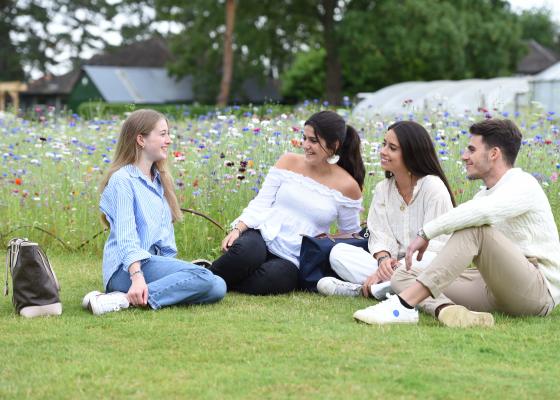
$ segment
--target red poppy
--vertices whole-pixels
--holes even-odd
[[[22,180],[20,178],[16,178],[14,181],[14,182],[16,185],[20,185],[22,184]]]

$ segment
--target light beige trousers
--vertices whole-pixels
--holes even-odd
[[[549,292],[544,278],[537,266],[524,256],[518,247],[500,232],[489,226],[469,228],[454,232],[448,242],[426,269],[411,268],[408,272],[403,265],[396,270],[390,283],[397,294],[418,281],[433,294],[418,305],[422,310],[434,316],[438,307],[445,304],[457,304],[462,305],[473,311],[499,311],[511,315],[535,315],[544,316],[551,312],[555,304]],[[478,269],[467,269],[472,262]]]

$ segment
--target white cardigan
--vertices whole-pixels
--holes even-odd
[[[539,269],[546,279],[548,287],[556,305],[560,302],[560,244],[558,232],[551,209],[546,195],[537,181],[534,177],[518,168],[511,168],[491,189],[483,189],[475,195],[473,199],[460,205],[432,221],[424,225],[423,229],[428,238],[436,237],[441,234],[448,234],[461,229],[485,225],[490,225],[499,230],[514,243],[518,246],[526,257],[534,257],[538,259]]]
[[[375,187],[373,200],[370,208],[367,222],[370,233],[369,244],[369,250],[372,255],[380,251],[388,251],[392,257],[399,259],[403,258],[409,244],[416,236],[418,231],[424,224],[438,216],[445,213],[453,208],[450,195],[444,183],[438,176],[428,175],[418,180],[413,190],[412,200],[407,206],[397,189],[394,177],[380,181]],[[448,240],[449,235],[442,235],[431,241],[427,250],[438,252]]]

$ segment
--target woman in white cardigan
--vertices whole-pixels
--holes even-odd
[[[453,208],[455,201],[450,187],[438,160],[430,135],[420,124],[410,121],[399,121],[389,126],[380,152],[381,166],[385,171],[386,178],[376,185],[367,223],[370,233],[368,246],[369,252],[357,247],[346,244],[337,244],[330,253],[331,267],[343,280],[330,277],[321,279],[317,286],[319,292],[325,295],[368,296],[382,297],[390,288],[390,279],[399,262],[405,255],[407,246],[416,236],[419,229],[429,221]],[[428,264],[446,242],[448,237],[443,235],[430,242],[430,246],[421,261],[417,262],[420,266]]]

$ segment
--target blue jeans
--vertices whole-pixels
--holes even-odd
[[[148,303],[152,309],[158,309],[167,306],[181,304],[204,304],[220,301],[226,294],[226,285],[223,279],[204,268],[175,258],[152,255],[150,259],[143,263],[141,268],[148,287]],[[127,293],[132,283],[127,271],[120,268],[113,274],[107,286],[107,292],[116,291]]]

